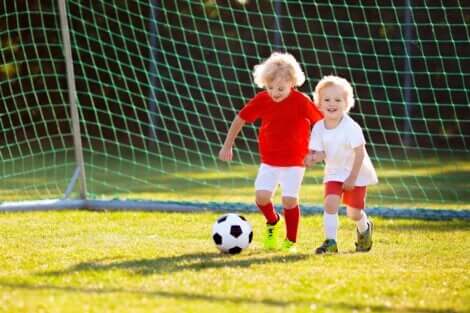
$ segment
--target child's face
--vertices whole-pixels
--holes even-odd
[[[326,119],[339,119],[343,114],[346,110],[347,106],[346,102],[345,93],[343,89],[339,86],[335,85],[328,85],[320,90],[320,101],[319,108],[323,113]]]
[[[293,83],[290,81],[285,79],[279,78],[278,78],[266,84],[266,89],[271,98],[276,102],[280,102],[284,100],[290,93],[292,86],[293,88]]]

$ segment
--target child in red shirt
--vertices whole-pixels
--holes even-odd
[[[279,248],[291,252],[297,251],[295,245],[300,217],[299,198],[299,192],[305,170],[304,159],[308,151],[308,145],[310,134],[310,130],[315,123],[324,117],[310,99],[295,88],[302,85],[306,78],[295,58],[287,53],[274,53],[262,63],[255,66],[253,75],[256,86],[266,89],[258,93],[248,102],[235,118],[228,132],[223,146],[219,152],[219,158],[224,161],[230,161],[233,157],[232,147],[237,136],[244,125],[260,118],[261,124],[259,131],[259,150],[261,158],[261,164],[255,181],[256,199],[256,204],[266,218],[267,224],[267,229],[264,241],[265,248],[271,250]],[[272,197],[279,183],[282,190],[282,200],[286,230],[286,237],[283,244],[280,248],[277,240],[280,216],[276,212],[272,203]]]

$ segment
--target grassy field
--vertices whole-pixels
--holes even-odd
[[[397,220],[374,218],[376,228],[374,248],[369,254],[354,253],[354,225],[343,217],[339,237],[340,254],[332,256],[315,256],[311,250],[322,241],[321,216],[304,216],[302,220],[298,254],[270,253],[261,250],[261,235],[264,226],[261,214],[246,214],[254,229],[254,243],[240,255],[232,256],[219,254],[210,240],[211,225],[220,213],[161,213],[124,212],[106,213],[69,211],[13,214],[6,213],[0,214],[0,312],[349,312],[384,312],[435,313],[470,312],[470,222],[454,220],[442,222],[401,219]]]

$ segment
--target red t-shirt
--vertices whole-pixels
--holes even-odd
[[[249,123],[261,118],[261,126],[259,132],[259,149],[262,163],[274,166],[304,166],[304,158],[308,151],[308,143],[312,126],[318,121],[323,118],[322,114],[308,97],[294,88],[287,98],[280,102],[274,102],[266,91],[259,92],[256,96],[249,101],[239,113],[240,118]]]

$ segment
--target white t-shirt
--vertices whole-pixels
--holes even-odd
[[[349,176],[351,172],[354,160],[354,148],[365,144],[365,139],[361,128],[349,115],[344,114],[342,119],[335,129],[327,129],[323,120],[321,120],[314,125],[309,145],[309,150],[322,151],[326,154],[325,165],[325,173],[323,182],[334,181],[339,181],[344,182]],[[364,159],[355,184],[357,186],[364,186],[378,183],[376,172],[366,151]]]

